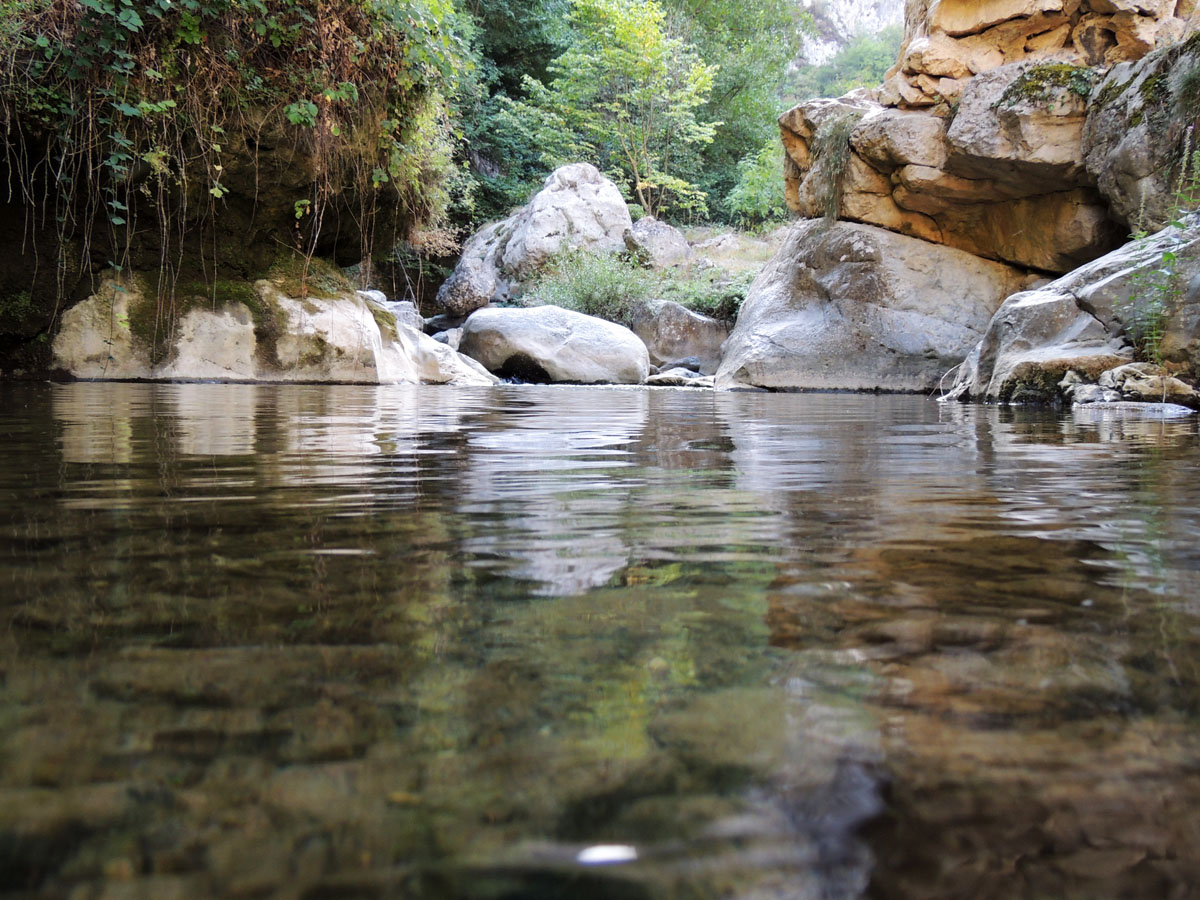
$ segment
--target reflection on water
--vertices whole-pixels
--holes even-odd
[[[740,898],[1185,896],[1200,879],[1200,694],[1196,576],[1200,563],[1197,425],[938,405],[921,398],[707,393],[612,389],[76,384],[0,387],[6,425],[0,479],[0,893],[57,897],[735,897]]]

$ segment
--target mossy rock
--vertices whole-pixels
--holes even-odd
[[[999,394],[999,402],[1006,404],[1024,404],[1053,405],[1061,402],[1060,390],[1058,386],[1070,366],[1067,362],[1034,363],[1026,362],[1016,367],[1005,382]]]
[[[286,296],[302,299],[310,295],[333,297],[354,292],[355,288],[342,270],[332,263],[318,257],[307,257],[299,253],[290,253],[277,257],[265,276]]]
[[[996,102],[997,106],[1015,106],[1021,104],[1037,105],[1051,101],[1066,91],[1085,100],[1089,98],[1100,75],[1098,70],[1084,66],[1076,66],[1064,63],[1046,63],[1033,66],[1021,73],[1006,89],[1000,99]]]
[[[380,331],[382,337],[385,342],[395,342],[398,338],[397,316],[373,302],[368,301],[367,305]]]

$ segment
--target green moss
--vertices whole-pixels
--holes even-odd
[[[354,287],[341,270],[332,264],[317,257],[307,258],[299,253],[290,253],[276,259],[269,270],[268,277],[286,296],[304,299],[311,293],[321,296],[334,296],[354,291]]]
[[[0,295],[0,333],[11,333],[21,331],[24,323],[35,315],[38,311],[37,307],[29,290],[21,290]]]
[[[1002,387],[999,397],[1000,402],[1008,404],[1052,404],[1061,401],[1058,385],[1069,366],[1064,363],[1038,364],[1025,363],[1018,366]]]
[[[1085,99],[1089,97],[1099,75],[1095,69],[1062,63],[1049,63],[1034,66],[1026,70],[1011,83],[995,105],[1014,106],[1021,103],[1039,104],[1051,100],[1064,90]]]
[[[398,339],[397,321],[394,314],[372,302],[368,302],[367,305],[380,330],[381,335],[385,343],[392,342]]]
[[[172,340],[175,325],[186,313],[200,304],[202,299],[193,296],[179,295],[158,299],[155,293],[144,280],[135,276],[127,286],[118,286],[113,293],[128,291],[132,295],[127,310],[127,326],[134,341],[145,353],[151,364],[157,366],[169,360],[173,349]]]
[[[1133,80],[1122,82],[1114,79],[1103,86],[1097,95],[1094,101],[1094,105],[1098,107],[1105,107],[1110,105],[1127,90]]]
[[[1200,115],[1200,60],[1196,62],[1179,76],[1173,100],[1176,114],[1182,119],[1195,118]]]
[[[307,336],[305,349],[300,353],[298,361],[300,367],[318,367],[328,359],[332,348],[322,335]]]
[[[278,369],[282,367],[279,360],[277,344],[279,338],[285,331],[287,320],[286,314],[274,301],[264,298],[256,291],[252,289],[245,303],[250,312],[253,323],[256,342],[256,357],[260,363],[266,367]]]
[[[239,303],[249,307],[256,301],[258,296],[251,282],[239,280],[216,280],[210,284],[202,281],[178,282],[174,290],[176,298],[208,299],[214,308],[229,306]]]
[[[1169,99],[1170,93],[1169,85],[1165,73],[1158,72],[1145,78],[1139,86],[1138,90],[1144,104],[1150,104],[1161,105]]]

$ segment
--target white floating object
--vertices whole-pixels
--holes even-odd
[[[628,845],[617,845],[595,845],[581,850],[576,857],[578,863],[586,865],[605,865],[637,861],[638,855],[636,847]]]

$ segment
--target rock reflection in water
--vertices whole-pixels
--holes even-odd
[[[1196,614],[1192,575],[1200,565],[1195,423],[1092,422],[1054,414],[938,406],[921,398],[710,394],[602,389],[83,384],[2,389],[9,431],[0,461],[0,560],[0,892],[85,898],[246,896],[467,898],[542,897],[1172,896],[1196,882]],[[601,844],[633,845],[637,860],[592,868],[580,852]]]

